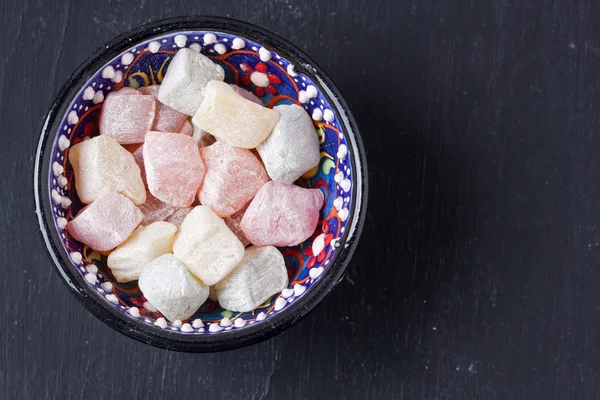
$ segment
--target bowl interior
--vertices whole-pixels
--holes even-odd
[[[134,44],[95,72],[71,100],[53,140],[49,145],[51,150],[47,194],[50,200],[52,217],[58,238],[70,260],[73,268],[98,295],[105,307],[112,307],[124,315],[156,329],[164,329],[186,335],[218,335],[231,330],[244,330],[253,325],[267,323],[274,315],[284,312],[292,304],[308,294],[314,286],[328,271],[344,244],[348,222],[353,212],[356,180],[352,159],[353,146],[349,145],[337,109],[304,67],[295,65],[276,49],[266,48],[247,37],[222,31],[190,31],[186,30],[153,37],[143,42]],[[160,83],[176,51],[183,46],[201,52],[222,66],[226,72],[225,81],[236,84],[253,92],[269,107],[281,104],[296,103],[303,106],[312,118],[321,143],[321,160],[319,166],[305,175],[301,180],[303,185],[320,189],[325,196],[325,204],[321,212],[319,225],[312,237],[300,245],[282,248],[290,280],[289,288],[270,299],[253,312],[239,313],[223,309],[214,301],[208,300],[190,320],[173,322],[160,320],[161,315],[147,303],[136,282],[117,283],[106,264],[106,255],[93,250],[72,238],[65,229],[66,223],[83,207],[75,192],[72,170],[67,160],[70,146],[98,134],[97,123],[104,99],[108,93],[126,86],[135,88]]]

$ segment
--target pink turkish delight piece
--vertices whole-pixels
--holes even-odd
[[[121,144],[143,143],[145,134],[151,129],[155,117],[156,109],[155,101],[152,96],[142,95],[119,95],[120,91],[112,92],[105,99],[99,123],[99,129],[100,133],[111,137]]]
[[[143,218],[142,212],[127,197],[115,192],[106,192],[83,210],[72,220],[67,225],[67,229],[71,236],[95,250],[102,251],[107,251],[112,249],[124,242],[141,222]]]
[[[170,205],[177,207],[189,207],[192,203],[205,175],[205,168],[199,153],[198,146],[192,137],[176,133],[156,132],[148,132],[143,147],[143,156],[148,186],[149,191],[158,199]]]
[[[234,147],[222,141],[217,141],[212,145],[199,150],[206,167],[206,174],[198,197],[201,204],[208,207],[221,217],[227,217],[242,209],[254,196],[259,189],[268,181],[268,175],[259,160],[248,150]]]
[[[314,232],[318,223],[320,210],[323,205],[324,197],[320,189],[308,189],[289,184],[270,181],[260,189],[248,207],[241,221],[241,226],[246,236],[254,245],[263,246],[269,245],[278,246],[294,246],[309,238]]]
[[[259,105],[264,106],[264,103],[255,95],[251,92],[244,89],[234,84],[230,84],[231,88],[238,94],[242,97]]]
[[[165,203],[155,197],[149,192],[147,191],[146,202],[138,206],[138,207],[143,214],[144,218],[141,223],[142,225],[146,226],[154,222],[164,221],[168,218],[174,213],[178,210],[178,208]]]
[[[189,120],[186,120],[178,132],[179,133],[189,136],[192,136],[194,132],[194,128]]]
[[[181,208],[176,211],[170,216],[166,219],[166,222],[169,222],[173,224],[178,228],[180,227],[182,223],[185,218],[193,209],[193,207],[184,207],[186,208]]]
[[[156,102],[156,115],[151,130],[165,132],[179,132],[188,117],[186,114],[181,113],[162,103],[158,99],[158,91],[160,87],[159,85],[153,85],[140,88],[139,92],[143,94],[152,96]]]
[[[246,205],[243,209],[224,219],[225,223],[229,228],[236,236],[242,243],[245,247],[249,245],[250,241],[246,237],[241,227],[241,221],[246,210],[247,206]]]

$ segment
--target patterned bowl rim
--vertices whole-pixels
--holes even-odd
[[[120,35],[99,48],[80,64],[67,80],[55,98],[44,119],[35,156],[34,177],[34,195],[40,231],[50,257],[62,279],[79,301],[99,319],[114,329],[138,341],[169,350],[192,352],[213,352],[243,347],[269,338],[281,332],[302,318],[318,304],[344,276],[345,270],[355,250],[366,216],[368,178],[365,152],[356,124],[343,98],[330,79],[317,64],[296,47],[272,32],[248,23],[228,18],[208,16],[187,16],[160,20],[146,24]],[[305,296],[279,313],[258,324],[216,335],[184,335],[150,326],[128,317],[110,305],[88,286],[71,262],[59,238],[53,223],[50,200],[47,191],[52,150],[47,151],[47,144],[51,146],[61,120],[71,101],[85,82],[107,63],[131,46],[157,36],[192,30],[216,31],[240,35],[275,49],[279,54],[295,64],[298,72],[303,72],[312,78],[320,91],[330,102],[339,118],[351,148],[354,192],[348,227],[338,250],[326,272]]]

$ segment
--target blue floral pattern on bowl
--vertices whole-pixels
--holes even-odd
[[[353,172],[347,139],[333,107],[309,76],[296,72],[294,65],[271,49],[266,49],[247,38],[228,33],[200,31],[186,31],[153,38],[136,45],[116,57],[93,75],[75,96],[63,118],[52,148],[48,195],[51,199],[53,219],[63,245],[73,263],[92,289],[102,296],[106,302],[130,317],[155,327],[187,334],[215,334],[259,323],[280,312],[304,295],[326,271],[338,248],[347,226],[353,195]],[[281,104],[295,103],[303,106],[312,118],[321,143],[321,160],[319,166],[302,177],[302,185],[322,190],[326,199],[317,229],[310,239],[298,246],[282,248],[291,284],[280,294],[274,296],[253,312],[237,313],[222,309],[216,302],[209,300],[187,321],[167,321],[145,300],[136,282],[117,283],[106,264],[106,255],[93,250],[72,238],[66,231],[67,222],[82,206],[75,194],[72,169],[67,161],[70,146],[98,134],[97,123],[103,101],[107,94],[124,86],[137,87],[161,83],[173,55],[184,46],[206,55],[226,69],[225,81],[236,84],[253,92],[269,107]]]

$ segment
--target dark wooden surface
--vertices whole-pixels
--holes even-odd
[[[0,245],[0,399],[123,399],[164,398],[305,399],[600,399],[600,186],[600,4],[591,0],[447,0],[327,1],[257,0],[250,2],[200,1],[78,1],[4,0],[0,3],[1,174]],[[95,48],[121,32],[151,20],[185,14],[211,14],[240,18],[268,28],[300,46],[328,71],[345,96],[362,131],[370,166],[370,209],[360,245],[344,282],[307,318],[272,340],[241,350],[209,355],[180,354],[155,349],[123,337],[91,316],[61,284],[38,237],[32,197],[32,159],[43,114],[70,71]]]

